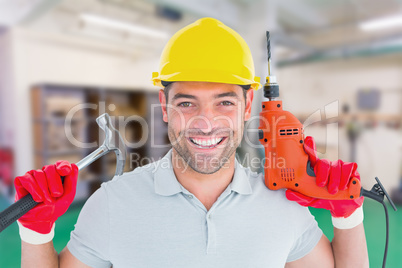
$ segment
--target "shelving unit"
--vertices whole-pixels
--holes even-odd
[[[114,126],[121,134],[126,143],[127,153],[125,172],[132,170],[137,167],[160,158],[169,150],[166,125],[163,121],[159,106],[152,112],[152,108],[159,103],[158,93],[137,89],[104,88],[83,86],[71,86],[47,84],[40,84],[32,87],[31,93],[32,107],[32,122],[34,137],[34,150],[35,168],[40,168],[45,165],[52,164],[61,159],[75,163],[96,149],[104,141],[103,132],[96,123],[96,118],[106,112],[110,115]],[[80,172],[77,190],[78,199],[88,197],[103,182],[110,180],[115,172],[116,156],[112,153],[95,162]],[[71,126],[66,126],[66,116],[73,114],[71,121]],[[164,148],[154,148],[152,141]],[[66,132],[72,133],[72,139],[67,138]],[[132,156],[140,160],[131,162]],[[141,139],[147,142],[140,144]]]

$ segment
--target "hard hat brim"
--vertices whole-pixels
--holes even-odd
[[[217,70],[213,72],[210,70],[207,71],[203,70],[188,70],[167,75],[159,75],[159,73],[154,73],[152,80],[155,86],[163,87],[161,81],[171,82],[186,81],[208,82],[223,83],[227,84],[244,85],[248,85],[255,90],[258,90],[261,86],[259,77],[255,77],[254,80],[250,80],[231,73],[224,72]]]

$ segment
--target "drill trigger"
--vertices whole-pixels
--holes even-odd
[[[306,171],[309,176],[314,177],[316,176],[313,168],[311,165],[311,164],[310,160],[308,160],[306,168]]]

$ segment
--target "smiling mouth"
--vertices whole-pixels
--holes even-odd
[[[218,145],[223,142],[226,138],[227,137],[222,137],[218,138],[206,139],[188,138],[188,139],[190,142],[199,148],[208,149],[216,147]]]

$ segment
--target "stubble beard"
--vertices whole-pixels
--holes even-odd
[[[177,153],[181,159],[179,161],[183,164],[185,168],[189,167],[193,170],[198,173],[205,174],[212,174],[218,171],[228,163],[230,158],[235,152],[240,143],[238,134],[232,130],[228,134],[224,145],[218,145],[217,151],[219,151],[218,156],[215,152],[211,154],[199,152],[194,153],[189,147],[192,146],[188,144],[187,140],[188,134],[184,131],[180,131],[176,136],[175,130],[168,125],[168,136],[173,148]]]

